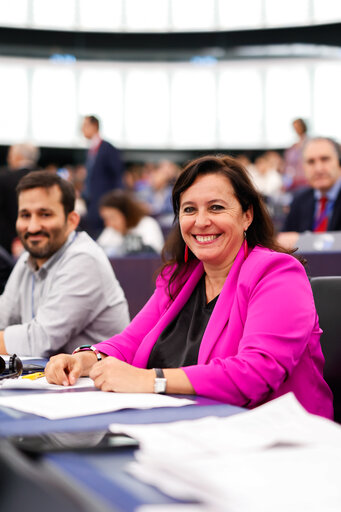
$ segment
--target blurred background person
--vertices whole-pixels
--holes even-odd
[[[179,166],[170,160],[163,160],[157,163],[148,162],[139,166],[132,166],[125,172],[124,179],[125,187],[132,192],[138,201],[143,204],[150,215],[156,218],[165,235],[167,235],[173,223],[173,213],[171,200],[172,188],[180,172]]]
[[[151,211],[150,206],[153,201],[153,191],[151,183],[151,174],[155,172],[156,166],[153,162],[146,162],[142,164],[133,164],[128,167],[125,171],[123,179],[125,189],[131,192],[136,198],[139,202],[144,203],[149,213]]]
[[[273,150],[269,150],[264,153],[264,155],[268,162],[270,168],[275,170],[281,175],[283,174],[283,170],[284,162],[283,156],[277,151]]]
[[[255,159],[255,163],[252,163],[248,156],[244,154],[237,155],[237,159],[247,170],[251,179],[257,190],[261,193],[273,222],[277,232],[282,227],[284,219],[288,210],[288,204],[291,199],[291,195],[284,192],[283,178],[282,174],[283,168],[283,159],[280,153],[276,151],[270,150],[263,153]]]
[[[98,244],[102,247],[108,256],[117,256],[134,253],[143,253],[148,252],[161,253],[164,242],[162,231],[157,221],[148,215],[143,205],[137,201],[129,192],[119,190],[115,190],[103,196],[100,202],[99,211],[104,223],[105,227],[101,234],[97,240]]]
[[[68,170],[68,175],[67,179],[71,182],[75,190],[76,199],[75,200],[75,210],[80,216],[80,225],[83,226],[84,219],[87,212],[87,208],[86,203],[83,197],[83,194],[87,172],[86,167],[80,164],[75,166],[67,165],[66,167]]]
[[[253,170],[254,166],[250,159],[246,154],[242,153],[240,154],[239,154],[235,157],[238,162],[246,168],[249,173]]]
[[[7,155],[7,168],[3,169],[0,174],[0,245],[10,254],[17,252],[15,248],[17,237],[16,229],[17,209],[18,207],[17,202],[16,187],[21,178],[33,170],[38,169],[38,162],[40,155],[40,150],[35,145],[27,143],[21,143],[10,146]]]
[[[83,194],[87,205],[87,211],[84,226],[90,235],[96,238],[103,228],[103,223],[98,210],[100,198],[107,192],[113,189],[122,188],[123,185],[122,180],[124,168],[120,153],[111,143],[102,139],[100,133],[100,125],[98,117],[92,116],[85,116],[82,125],[82,132],[84,136],[90,143],[85,165],[87,172]]]
[[[86,215],[87,211],[86,203],[83,195],[87,173],[85,165],[81,164],[74,165],[66,164],[61,167],[55,163],[48,163],[44,168],[44,170],[49,171],[56,174],[62,178],[68,181],[73,185],[75,192],[75,211],[79,214],[80,218],[80,226],[83,228],[84,219]]]
[[[281,176],[277,169],[281,157],[276,158],[276,152],[267,152],[256,158],[254,166],[249,167],[249,173],[257,190],[266,198],[270,198],[273,196],[278,196],[282,191],[283,184]]]
[[[283,176],[286,190],[295,190],[303,186],[307,185],[307,181],[304,170],[303,161],[303,151],[308,138],[307,132],[309,131],[306,123],[302,118],[298,118],[293,121],[292,126],[298,137],[298,140],[289,148],[284,153],[284,157]]]
[[[164,160],[159,162],[150,174],[151,193],[149,199],[149,204],[150,212],[158,221],[163,228],[170,228],[173,222],[172,193],[173,186],[180,172],[180,167],[173,162],[168,160]]]
[[[295,247],[300,233],[311,231],[318,233],[329,231],[341,231],[341,160],[340,147],[334,140],[323,137],[310,139],[307,143],[304,150],[304,165],[306,176],[310,186],[297,192],[290,207],[290,211],[284,223],[282,231],[278,236],[279,243],[289,248]]]

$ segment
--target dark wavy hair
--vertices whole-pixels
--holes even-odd
[[[260,194],[255,188],[244,166],[233,157],[225,155],[207,155],[189,162],[179,176],[173,188],[172,198],[174,213],[174,220],[173,227],[166,241],[162,254],[163,265],[160,273],[173,266],[169,280],[168,291],[172,300],[179,290],[170,290],[177,277],[185,273],[190,262],[198,258],[188,249],[188,264],[184,262],[185,243],[180,232],[179,219],[180,202],[182,193],[192,185],[198,176],[213,174],[219,174],[227,178],[233,187],[234,193],[241,206],[243,212],[246,212],[249,208],[253,208],[253,220],[247,231],[247,241],[249,248],[253,248],[257,245],[268,248],[274,251],[292,254],[295,250],[288,250],[276,243],[274,226],[267,209]]]

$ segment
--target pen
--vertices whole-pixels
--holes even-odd
[[[35,372],[37,373],[33,373],[26,375],[25,375],[21,378],[27,379],[34,380],[38,379],[42,377],[44,377],[44,372]]]

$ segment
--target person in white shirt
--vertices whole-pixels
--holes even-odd
[[[114,190],[103,196],[100,202],[99,211],[100,215],[103,220],[105,227],[97,240],[97,242],[104,250],[108,256],[120,256],[133,253],[151,252],[160,253],[163,247],[164,239],[162,231],[157,221],[153,218],[147,215],[144,206],[134,199],[130,193],[119,190]]]
[[[257,158],[255,162],[255,165],[250,168],[249,173],[252,179],[255,186],[263,196],[268,197],[278,196],[282,192],[283,186],[282,177],[274,166],[272,160],[272,156],[270,152],[262,155]]]
[[[74,209],[75,197],[74,189],[71,184],[57,175],[48,171],[34,171],[22,178],[17,188],[19,209],[16,227],[19,238],[26,249],[17,262],[10,276],[0,300],[0,353],[48,357],[63,351],[71,352],[79,345],[95,343],[123,330],[129,324],[129,314],[127,302],[122,289],[106,256],[96,243],[84,232],[76,231],[80,217]]]

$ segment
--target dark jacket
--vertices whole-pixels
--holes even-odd
[[[86,228],[90,234],[94,235],[98,234],[103,228],[103,224],[99,215],[98,206],[100,198],[106,193],[113,189],[122,188],[123,163],[120,156],[120,152],[112,145],[106,141],[102,141],[97,151],[94,155],[89,150],[86,162],[87,176],[84,194],[88,210],[86,220]]]
[[[282,231],[293,231],[301,233],[305,231],[313,231],[314,224],[315,204],[314,189],[308,188],[300,191],[296,194],[291,204],[289,213],[283,225]],[[341,189],[335,201],[331,217],[330,217],[328,225],[328,231],[336,231],[341,230]]]

